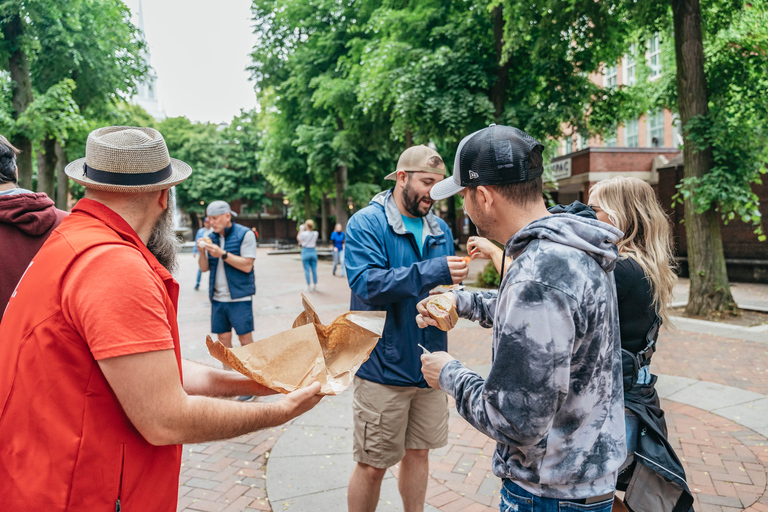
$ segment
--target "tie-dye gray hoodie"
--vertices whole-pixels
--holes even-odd
[[[514,259],[497,293],[456,292],[458,314],[493,329],[493,364],[486,381],[455,360],[444,366],[439,378],[440,387],[455,398],[458,411],[471,425],[498,442],[492,463],[495,476],[510,479],[535,495],[554,498],[584,498],[598,496],[614,491],[617,472],[626,455],[622,377],[618,318],[614,280],[611,274],[618,256],[615,243],[623,234],[607,224],[565,213],[537,219],[518,232],[506,245],[506,254]]]

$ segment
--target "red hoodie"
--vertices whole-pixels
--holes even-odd
[[[11,295],[21,277],[32,259],[49,236],[67,214],[66,212],[56,209],[52,200],[45,193],[23,193],[11,195],[0,195],[0,239],[2,243],[0,251],[0,307],[0,321]]]

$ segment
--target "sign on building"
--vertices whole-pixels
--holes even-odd
[[[567,158],[556,162],[552,162],[544,166],[544,173],[550,173],[552,180],[557,181],[567,178],[571,177],[571,158]]]

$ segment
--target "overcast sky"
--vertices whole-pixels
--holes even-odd
[[[250,26],[250,0],[142,0],[145,35],[151,53],[150,62],[157,75],[158,98],[168,117],[185,116],[194,121],[228,122],[241,108],[250,109],[256,105],[256,96],[246,68],[249,64],[249,54],[255,40]],[[138,24],[139,0],[123,0],[134,14],[134,23]]]

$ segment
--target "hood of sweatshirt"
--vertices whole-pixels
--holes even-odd
[[[8,224],[30,236],[39,236],[47,232],[57,220],[57,211],[53,202],[45,193],[22,193],[10,195],[0,195],[0,224]]]
[[[511,238],[506,245],[506,254],[514,259],[518,257],[534,239],[543,239],[578,249],[588,254],[607,272],[612,271],[618,258],[618,250],[615,244],[623,237],[623,233],[611,225],[589,218],[569,213],[562,213],[543,217],[527,225]]]

